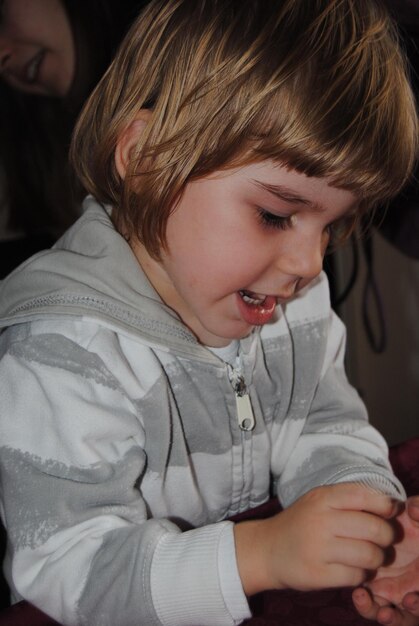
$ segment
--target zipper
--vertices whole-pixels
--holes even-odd
[[[239,428],[243,431],[252,431],[254,428],[256,423],[247,387],[242,370],[240,357],[237,357],[236,366],[228,365],[229,371],[229,379],[235,393],[237,417]]]

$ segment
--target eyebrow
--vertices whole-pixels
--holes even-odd
[[[258,187],[274,195],[284,201],[294,204],[302,204],[309,207],[314,211],[323,212],[325,209],[320,205],[298,194],[293,190],[281,185],[275,185],[252,179],[252,182]]]

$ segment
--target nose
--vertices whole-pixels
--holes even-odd
[[[324,233],[319,234],[313,233],[303,237],[299,237],[298,240],[291,242],[287,250],[282,250],[279,255],[279,265],[282,272],[286,273],[298,284],[299,288],[304,286],[313,279],[322,271],[324,255],[328,241],[328,235]]]

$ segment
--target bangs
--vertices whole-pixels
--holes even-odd
[[[396,95],[394,81],[391,85],[384,80],[373,88],[369,84],[357,85],[333,83],[312,85],[305,91],[297,79],[294,83],[275,93],[255,117],[249,128],[251,154],[257,159],[273,159],[309,176],[328,178],[334,186],[352,191],[359,197],[365,208],[388,201],[399,192],[409,179],[416,159],[417,145],[416,117],[405,113],[406,107],[400,106],[403,101],[408,104],[408,110],[413,111],[415,107],[410,89],[401,82]],[[312,100],[307,97],[306,93],[315,93],[315,87],[319,93]]]
[[[407,79],[408,70],[398,44],[396,31],[384,12],[362,15],[364,22],[350,21],[350,26],[344,33],[342,24],[333,13],[331,6],[344,3],[330,3],[328,26],[319,31],[313,26],[293,41],[294,54],[281,64],[277,47],[273,50],[268,48],[258,61],[258,72],[247,65],[245,72],[234,67],[235,82],[228,82],[220,71],[214,88],[208,85],[198,106],[202,114],[211,99],[220,106],[205,122],[206,130],[194,141],[202,152],[190,176],[202,176],[226,164],[243,165],[253,161],[271,159],[310,176],[326,177],[336,186],[350,190],[359,197],[364,210],[386,202],[396,195],[410,178],[417,156],[418,128],[414,98]],[[336,19],[342,28],[331,31],[332,23],[336,28]]]
[[[103,202],[113,205],[117,229],[135,234],[156,259],[165,243],[166,222],[188,182],[221,170],[269,158],[309,176],[326,177],[336,186],[352,191],[360,198],[360,213],[392,199],[409,179],[416,159],[418,134],[416,110],[404,58],[398,43],[396,32],[381,0],[201,0],[152,0],[128,35],[113,64],[91,98],[80,119],[72,146],[73,161],[87,190]],[[151,111],[150,121],[139,140],[123,182],[114,165],[114,149],[121,134],[144,107]]]

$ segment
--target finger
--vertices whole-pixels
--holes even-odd
[[[336,564],[342,564],[348,567],[359,568],[365,571],[365,577],[368,571],[375,570],[379,568],[385,561],[385,553],[383,549],[370,542],[354,540],[344,538],[335,542],[328,557],[328,562]]]
[[[359,587],[353,591],[352,595],[352,599],[355,607],[359,614],[366,619],[372,620],[376,619],[378,612],[379,606],[375,603],[374,603],[370,595],[366,589]]]
[[[384,626],[417,626],[418,622],[418,618],[403,611],[400,611],[397,607],[386,606],[378,609],[376,617],[376,621]]]
[[[419,592],[412,592],[405,595],[402,602],[404,609],[414,616],[419,617]]]
[[[389,518],[397,515],[400,508],[400,503],[396,500],[388,496],[378,492],[367,486],[354,483],[340,483],[330,487],[333,500],[331,504],[333,508],[349,510],[367,511],[381,517]]]
[[[353,567],[338,563],[328,563],[323,576],[320,572],[318,578],[320,582],[318,588],[322,587],[323,588],[328,587],[332,588],[347,587],[360,587],[366,581],[366,574],[365,570],[361,568]]]
[[[357,511],[345,511],[336,516],[336,536],[340,537],[344,537],[368,541],[383,548],[387,548],[388,546],[392,545],[395,539],[395,529],[393,524],[374,514]]]
[[[408,626],[406,621],[399,610],[394,607],[386,606],[378,609],[377,614],[375,619],[379,624],[383,624],[385,626]]]
[[[376,620],[376,619],[382,606],[389,606],[388,601],[378,596],[372,596],[370,592],[364,587],[358,587],[352,592],[352,597],[355,607],[360,615],[365,618],[371,620]]]

